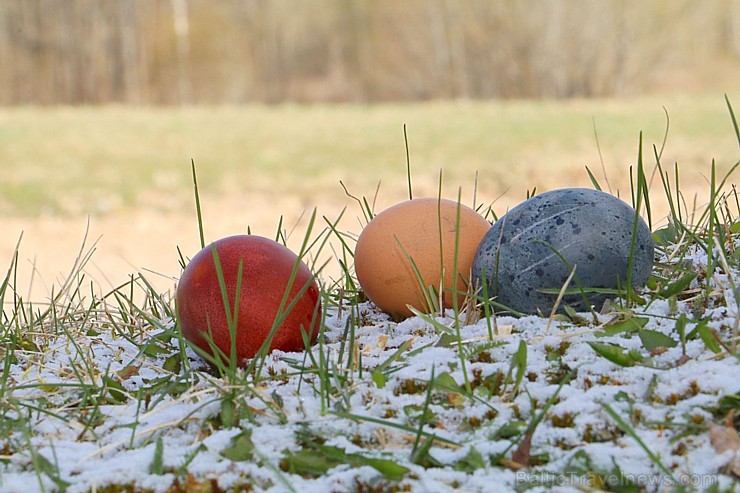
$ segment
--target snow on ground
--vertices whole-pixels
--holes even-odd
[[[328,307],[323,344],[311,350],[316,359],[323,350],[325,374],[309,373],[317,368],[304,353],[272,353],[267,359],[260,385],[237,393],[248,408],[236,427],[222,427],[223,394],[226,384],[208,371],[165,370],[176,347],[151,356],[141,351],[159,329],[150,328],[127,339],[111,328],[83,334],[73,329],[46,340],[46,352],[18,352],[5,381],[5,421],[25,425],[9,426],[10,436],[0,436],[0,491],[29,493],[66,486],[68,493],[94,491],[113,483],[162,493],[176,481],[215,479],[220,488],[252,487],[257,491],[337,492],[395,485],[402,491],[579,491],[584,487],[603,487],[630,480],[650,491],[672,489],[671,476],[662,471],[638,440],[625,432],[607,410],[607,405],[626,423],[673,478],[703,491],[716,484],[722,492],[737,486],[723,468],[732,458],[732,452],[717,453],[706,429],[720,398],[740,392],[740,364],[734,356],[713,353],[699,336],[686,342],[685,357],[681,345],[649,352],[636,334],[619,333],[602,338],[595,322],[579,323],[535,317],[499,317],[492,328],[485,319],[459,329],[472,396],[467,396],[453,313],[431,320],[415,317],[396,324],[367,302],[353,310]],[[660,332],[678,341],[676,318],[681,312],[687,314],[686,334],[697,327],[695,299],[672,303],[657,299],[634,312],[649,319],[644,329]],[[715,275],[715,292],[703,317],[727,341],[735,327],[738,309],[726,274]],[[523,432],[555,393],[559,394],[533,433],[529,468],[518,469],[509,462]],[[642,355],[642,363],[621,367],[597,354],[588,342],[613,343]],[[514,381],[518,370],[513,365],[522,340],[526,346],[526,364],[518,390]],[[351,316],[356,324],[355,351],[344,337]],[[400,480],[384,469],[389,462],[403,467]],[[99,391],[110,377],[121,384],[120,390]],[[193,353],[187,352],[193,368],[207,370]],[[440,440],[424,454],[420,454],[430,436]],[[87,392],[79,386],[80,379],[98,387]],[[310,472],[311,458],[323,461],[316,472]],[[440,324],[449,328],[452,336],[440,334]],[[502,332],[491,341],[488,336],[493,328]],[[599,315],[601,325],[616,315]],[[377,469],[371,459],[387,460]],[[428,388],[433,374],[439,385]],[[416,441],[416,461],[411,460]]]

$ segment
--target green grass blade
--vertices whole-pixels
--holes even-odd
[[[733,109],[728,96],[725,93],[725,98],[726,102],[730,115],[733,125],[736,137],[738,141],[738,145],[740,146],[740,128]]]
[[[597,180],[587,165],[585,168],[592,184],[596,190],[602,191],[602,189],[600,185]]]
[[[407,172],[407,176],[408,192],[409,200],[413,200],[412,185],[411,176],[410,159],[409,144],[408,142],[407,127],[404,123],[403,128],[405,146],[406,158]]]
[[[202,214],[199,193],[196,171],[196,167],[193,159],[191,157],[191,162],[192,174],[194,189],[195,201],[197,218],[199,230],[199,235],[201,248],[205,248],[205,242],[203,224]]]
[[[430,383],[428,386],[426,396],[420,417],[419,422],[418,430],[415,437],[411,452],[411,461],[417,463],[416,457],[418,448],[422,437],[423,429],[426,423],[426,418],[428,414],[429,404],[430,406],[433,387],[431,384],[435,378],[435,366],[432,366],[431,371]]]
[[[636,441],[639,445],[646,453],[652,462],[665,474],[670,477],[678,491],[685,491],[685,489],[680,481],[673,474],[647,446],[634,429],[606,402],[602,402],[601,405],[605,410],[614,420],[623,431]]]

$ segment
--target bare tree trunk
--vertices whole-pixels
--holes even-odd
[[[433,48],[432,52],[434,81],[438,89],[442,96],[448,97],[452,95],[454,91],[450,79],[450,75],[452,71],[453,63],[449,40],[450,38],[445,5],[443,0],[439,0],[435,2],[426,2],[426,9],[430,20],[431,40]]]
[[[740,0],[728,0],[728,4],[725,9],[726,14],[725,16],[727,28],[727,37],[726,46],[730,54],[740,57]]]
[[[561,98],[566,96],[568,91],[568,65],[573,55],[570,51],[571,45],[565,34],[568,13],[572,15],[574,11],[565,12],[566,5],[559,1],[549,1],[541,6],[548,17],[543,35],[543,45],[541,69],[545,69],[546,73],[539,72],[538,77],[544,85],[541,90],[548,95]]]
[[[468,71],[469,63],[468,65],[466,42],[462,9],[464,8],[460,2],[454,0],[450,3],[445,2],[445,7],[449,20],[449,40],[452,66],[451,67],[455,80],[453,97],[470,97]]]
[[[12,104],[16,102],[16,91],[15,80],[17,72],[17,66],[15,54],[16,53],[13,33],[14,25],[17,21],[17,7],[9,2],[0,2],[0,89],[0,104]],[[13,66],[13,70],[8,69]]]
[[[662,78],[661,68],[670,64],[684,71],[674,79],[691,78],[705,62],[715,68],[740,57],[740,0],[523,0],[513,2],[480,0],[218,0],[0,0],[0,104],[80,104],[114,102],[169,104],[304,101],[372,101],[392,99],[601,96],[633,93]]]
[[[187,0],[170,0],[172,10],[176,44],[178,75],[178,79],[177,84],[180,104],[187,104],[191,102],[192,98],[192,86],[190,64],[191,49],[190,46],[190,25]]]
[[[374,60],[373,46],[371,30],[373,21],[371,10],[372,6],[368,4],[368,0],[359,0],[355,2],[348,2],[351,6],[352,36],[349,41],[353,47],[355,72],[354,79],[357,88],[358,100],[365,101],[371,100],[375,90],[375,84],[372,72]]]
[[[121,67],[125,81],[122,98],[126,102],[137,104],[142,103],[142,89],[143,81],[141,75],[141,69],[139,43],[140,35],[138,21],[139,2],[136,0],[125,0],[121,5],[120,11],[121,47],[122,52],[121,61]]]

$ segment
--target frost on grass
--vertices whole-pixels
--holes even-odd
[[[318,343],[305,353],[272,353],[258,372],[218,376],[177,338],[174,322],[162,309],[159,318],[104,298],[36,322],[27,318],[5,327],[0,398],[0,491],[299,491],[466,491],[545,490],[555,486],[574,491],[584,488],[616,489],[632,484],[639,490],[686,489],[729,491],[735,486],[734,447],[721,447],[710,432],[736,433],[740,370],[736,352],[738,306],[734,295],[740,278],[734,265],[708,267],[706,251],[691,245],[674,257],[667,247],[655,273],[656,283],[630,306],[614,305],[608,314],[572,314],[551,320],[539,317],[483,319],[468,326],[451,311],[435,317],[414,317],[396,324],[365,301],[338,305],[327,296],[324,329]],[[687,283],[674,293],[669,288],[685,278]],[[735,239],[727,247],[731,257],[737,245]]]

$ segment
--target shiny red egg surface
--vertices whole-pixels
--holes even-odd
[[[270,343],[269,350],[299,351],[305,348],[301,330],[311,335],[311,343],[316,339],[321,318],[320,292],[315,278],[307,266],[288,248],[270,239],[251,235],[238,235],[223,238],[206,247],[194,256],[183,272],[177,288],[176,301],[179,324],[184,337],[210,355],[214,354],[208,339],[209,332],[213,343],[228,359],[231,351],[231,339],[228,316],[214,258],[214,248],[222,271],[229,310],[232,315],[237,307],[235,344],[238,365],[244,366],[246,359],[254,357],[270,334],[280,312],[280,318],[284,317]],[[241,263],[241,285],[237,287],[240,265]],[[290,294],[280,309],[286,290]],[[291,276],[296,265],[298,266],[292,283]]]

